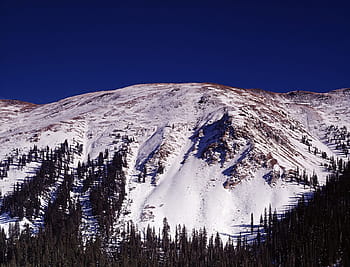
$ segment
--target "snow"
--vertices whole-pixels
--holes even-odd
[[[24,153],[35,144],[40,148],[48,146],[54,147],[67,139],[70,144],[75,143],[83,144],[83,154],[75,156],[73,166],[77,167],[78,161],[86,162],[89,155],[92,160],[107,148],[112,152],[126,145],[122,136],[133,137],[135,141],[128,145],[127,170],[127,197],[123,205],[123,214],[115,224],[115,228],[131,219],[141,228],[150,224],[160,228],[163,224],[163,218],[166,216],[173,232],[176,224],[186,224],[187,229],[205,227],[209,233],[219,232],[224,236],[234,236],[245,230],[250,223],[250,214],[254,213],[254,222],[258,223],[260,216],[269,205],[280,212],[292,205],[302,194],[310,192],[310,188],[283,179],[283,174],[298,167],[301,171],[305,169],[310,176],[315,171],[322,185],[328,172],[321,166],[328,161],[308,151],[308,147],[300,142],[303,135],[308,136],[312,144],[329,155],[340,156],[324,139],[324,131],[331,123],[350,128],[349,97],[340,91],[323,94],[271,94],[267,92],[224,87],[220,85],[189,83],[185,84],[162,84],[138,85],[110,91],[104,91],[71,97],[57,102],[25,109],[9,104],[0,104],[0,140],[2,144],[0,151],[0,160],[11,154],[13,149],[19,146]],[[223,137],[230,145],[237,144],[240,148],[223,163],[210,164],[198,153],[210,145],[223,141],[213,134],[205,138],[203,129],[221,120],[225,113],[229,116],[237,138],[233,140]],[[14,184],[28,175],[29,169],[38,167],[33,165],[21,171],[11,169],[9,176],[0,182],[2,194],[10,192]],[[97,230],[96,221],[91,214],[87,193],[80,200],[83,207],[83,221],[89,235]],[[261,155],[270,155],[277,163],[270,167],[262,165]],[[263,177],[271,171],[281,174],[274,183],[269,184]],[[137,178],[143,166],[147,167],[146,183],[138,183]],[[230,188],[225,188],[223,183],[234,178],[242,181]],[[163,175],[156,172],[159,162],[166,166]],[[4,216],[0,223],[4,228],[12,219]],[[73,198],[77,198],[80,185],[76,183]],[[226,170],[236,170],[232,178]],[[278,135],[280,140],[275,139],[274,134]]]
[[[21,183],[27,178],[31,176],[35,171],[38,168],[39,164],[35,162],[32,162],[26,166],[21,169],[18,169],[17,166],[11,166],[6,177],[1,180],[0,181],[0,191],[2,196],[3,196],[13,191],[13,189],[17,182]]]

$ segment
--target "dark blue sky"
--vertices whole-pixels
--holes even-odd
[[[44,4],[29,5],[31,1],[21,2],[2,0],[0,8],[0,98],[15,99],[37,103],[47,103],[69,96],[92,91],[117,88],[138,83],[171,82],[212,82],[246,88],[260,88],[272,91],[306,90],[323,92],[338,88],[350,87],[350,25],[349,6],[318,1],[310,1],[305,4],[287,4],[283,1],[276,5],[261,1],[231,5],[223,3],[210,5],[199,2],[189,7],[184,5],[139,5],[139,8],[114,5],[106,2],[93,4],[75,5],[59,1],[48,1]]]

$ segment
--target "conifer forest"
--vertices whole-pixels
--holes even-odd
[[[79,163],[75,169],[71,167],[75,153],[81,153],[82,147],[78,144],[71,145],[66,141],[56,148],[39,149],[35,146],[25,155],[16,154],[18,170],[32,162],[37,162],[39,167],[31,178],[15,185],[12,193],[1,197],[1,212],[20,218],[42,218],[31,220],[41,226],[34,230],[28,227],[21,231],[18,223],[11,226],[7,235],[3,229],[0,233],[0,266],[231,266],[350,266],[350,163],[332,160],[333,175],[329,176],[324,186],[317,186],[317,177],[311,179],[314,190],[312,197],[302,197],[294,208],[278,213],[267,207],[260,217],[260,222],[257,226],[252,223],[250,233],[229,237],[228,242],[223,242],[218,233],[209,236],[205,228],[188,230],[185,225],[177,225],[174,236],[170,234],[170,226],[164,217],[162,230],[150,226],[145,229],[139,229],[131,222],[117,229],[113,229],[113,223],[120,213],[125,195],[125,174],[122,168],[127,166],[125,158],[126,151],[120,150],[113,153],[107,150],[100,153],[97,159],[88,159],[87,163]],[[93,215],[96,219],[96,236],[86,236],[82,217],[83,201],[72,201],[71,194],[76,194],[81,199],[88,199]],[[45,214],[41,216],[41,196],[47,194],[55,194],[54,200],[49,202]],[[10,157],[1,163],[1,178],[5,177],[9,165],[14,163],[14,159]],[[55,192],[49,189],[54,185],[58,185]]]

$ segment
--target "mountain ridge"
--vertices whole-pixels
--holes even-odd
[[[330,171],[328,166],[332,158],[346,158],[348,134],[342,127],[350,127],[347,89],[326,93],[271,93],[258,89],[243,89],[209,83],[164,84],[142,84],[109,91],[100,91],[71,97],[52,103],[40,105],[22,112],[16,108],[0,107],[0,119],[3,123],[0,130],[0,140],[3,145],[0,150],[0,159],[6,159],[17,147],[21,153],[27,153],[34,144],[39,148],[60,146],[64,141],[82,147],[81,153],[75,155],[71,167],[74,174],[79,163],[85,163],[90,159],[96,159],[107,149],[111,152],[125,151],[127,165],[124,169],[126,178],[126,195],[120,215],[114,217],[113,227],[118,228],[131,219],[141,227],[151,224],[161,227],[165,216],[171,225],[186,224],[191,229],[205,226],[210,233],[216,232],[233,235],[242,230],[238,225],[248,225],[251,212],[258,216],[270,204],[279,211],[294,197],[312,190],[312,186],[296,181],[297,171],[309,177],[308,184],[316,174],[321,185]],[[8,172],[8,176],[0,185],[3,195],[11,194],[12,186],[24,175],[30,177],[29,170],[19,173],[13,165]],[[84,224],[89,225],[88,229],[96,229],[95,215],[86,212]],[[339,147],[338,140],[345,143],[345,148]],[[47,208],[44,203],[41,208],[44,213]],[[25,218],[33,223],[37,218]],[[73,184],[78,187],[79,181],[75,179]]]
[[[11,103],[9,104],[15,103],[29,104],[38,106],[45,105],[57,102],[74,97],[82,96],[99,93],[109,93],[114,91],[131,87],[145,86],[179,85],[194,84],[211,85],[215,86],[228,89],[233,88],[243,90],[247,90],[261,92],[278,95],[284,95],[292,93],[300,93],[321,94],[337,93],[341,92],[347,94],[350,90],[350,88],[344,88],[332,89],[326,92],[318,92],[303,90],[293,90],[285,92],[274,92],[267,89],[255,88],[245,88],[225,85],[217,83],[209,82],[200,82],[202,83],[194,82],[173,83],[169,83],[163,82],[165,83],[145,83],[130,85],[123,87],[119,88],[107,89],[84,93],[66,97],[53,102],[38,104],[31,102],[23,101],[19,99],[0,99],[0,102],[7,103]]]

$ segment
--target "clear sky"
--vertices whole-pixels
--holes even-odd
[[[323,92],[338,88],[350,87],[350,5],[338,2],[306,1],[293,2],[281,1],[274,4],[266,1],[234,1],[222,2],[214,1],[210,4],[199,1],[190,5],[162,4],[150,1],[133,6],[120,5],[105,1],[84,2],[66,1],[30,1],[0,0],[0,98],[15,99],[37,103],[47,103],[70,96],[92,91],[117,88],[140,83],[171,82],[212,82],[244,88],[258,88],[278,92],[294,90],[305,90]]]

